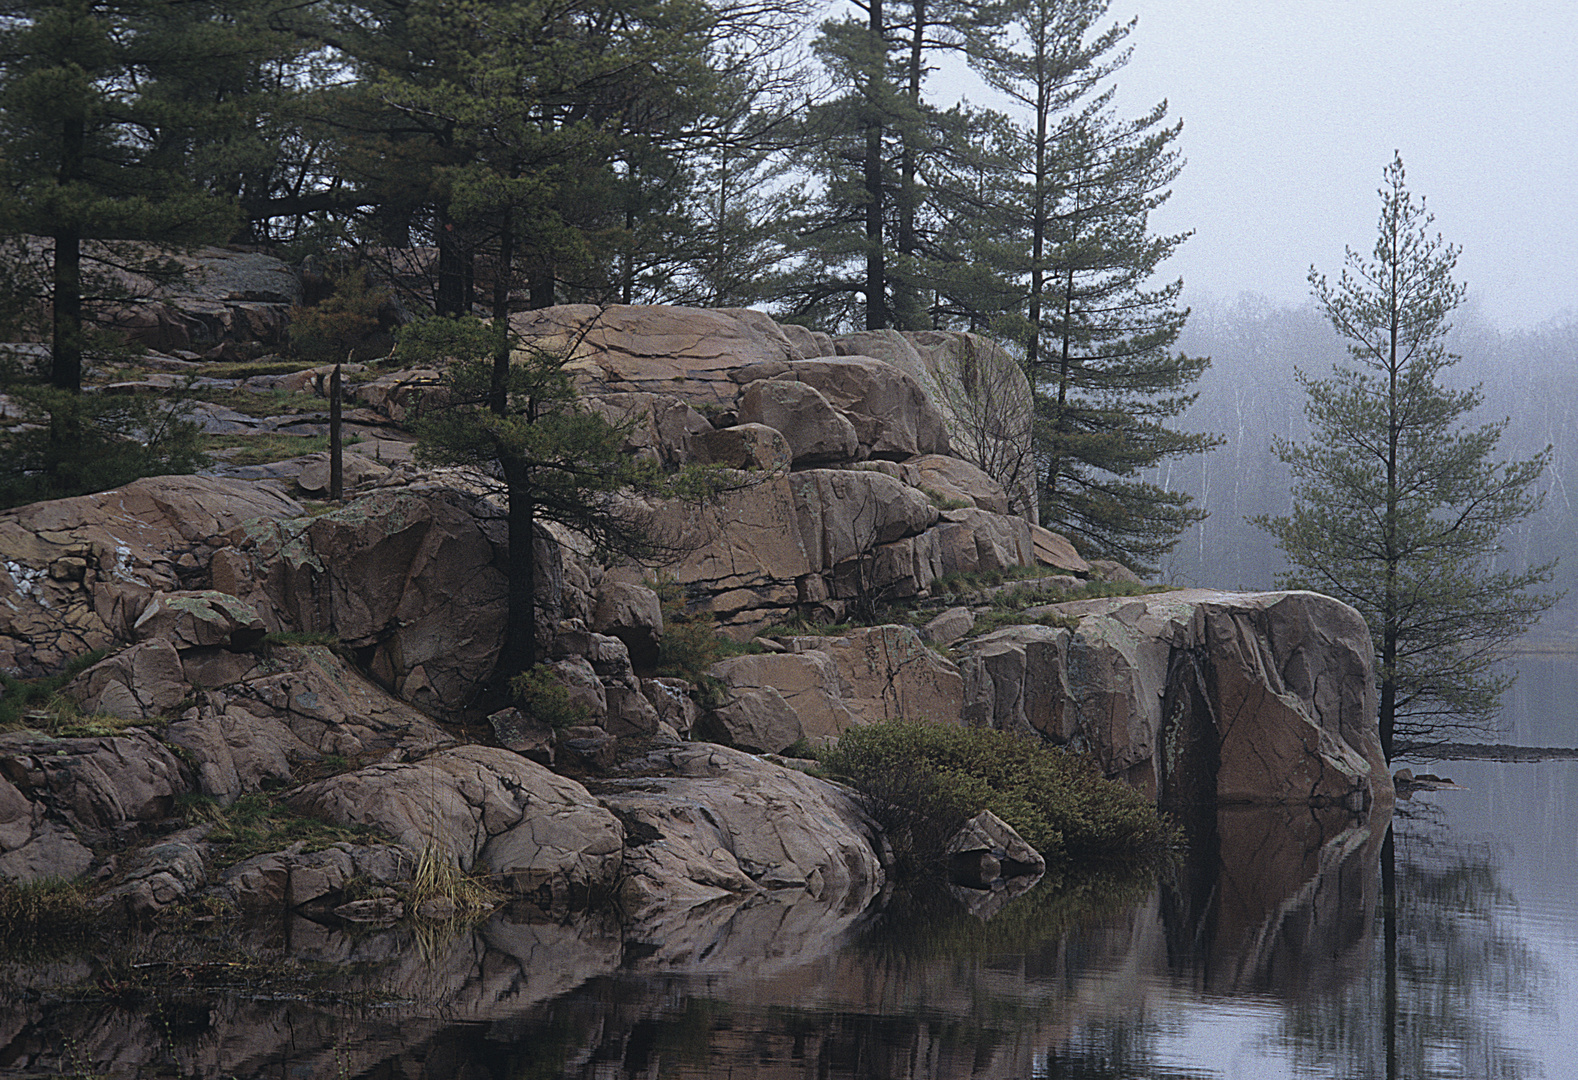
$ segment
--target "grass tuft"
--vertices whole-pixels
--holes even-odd
[[[318,851],[342,842],[361,844],[386,840],[377,830],[367,826],[343,826],[301,813],[279,801],[270,792],[253,792],[241,796],[228,807],[223,807],[208,796],[184,794],[177,801],[177,811],[188,824],[215,823],[206,839],[225,846],[223,864],[232,865],[254,855],[281,850],[299,842],[305,852]]]
[[[86,887],[78,882],[55,879],[21,882],[0,878],[0,943],[8,953],[18,946],[25,948],[31,943],[74,939],[85,935],[95,918],[89,907]]]
[[[38,725],[29,721],[41,713],[77,715],[74,705],[63,704],[58,692],[79,674],[106,657],[109,651],[100,649],[87,652],[74,658],[56,675],[34,679],[19,679],[0,673],[0,731],[10,731]]]
[[[409,893],[408,908],[415,915],[425,904],[437,900],[448,901],[453,919],[468,920],[480,918],[504,902],[504,896],[485,881],[465,873],[442,858],[431,841],[425,847],[419,859]]]

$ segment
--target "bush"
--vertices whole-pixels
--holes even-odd
[[[380,354],[388,351],[386,345],[381,351],[373,344],[382,328],[382,318],[391,298],[386,290],[369,285],[365,269],[353,267],[332,279],[333,294],[312,307],[294,307],[291,312],[290,343],[292,352],[306,361],[317,363],[341,362],[351,358],[360,350]]]
[[[585,706],[572,701],[568,689],[549,665],[539,663],[510,679],[509,686],[516,702],[524,712],[558,730],[589,722],[590,713]]]
[[[1128,786],[1103,778],[1091,759],[1031,739],[985,729],[900,720],[849,729],[823,763],[867,797],[874,816],[887,830],[896,849],[923,863],[940,859],[943,845],[960,824],[984,808],[993,811],[1053,863],[1063,860],[1091,862],[1125,859],[1159,852],[1172,842],[1172,831],[1148,801]]]

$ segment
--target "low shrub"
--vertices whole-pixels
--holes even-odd
[[[590,714],[586,706],[572,701],[568,689],[548,665],[540,663],[512,677],[509,684],[514,699],[523,711],[556,730],[560,730],[588,722]]]
[[[1150,802],[1133,789],[1103,777],[1091,759],[1032,739],[986,729],[902,720],[851,728],[823,759],[826,767],[865,795],[874,815],[899,851],[924,864],[941,858],[943,845],[960,824],[984,808],[993,811],[1050,861],[1101,862],[1143,856],[1165,849],[1174,841],[1172,831]]]
[[[669,576],[652,586],[661,601],[664,624],[655,673],[661,676],[682,678],[704,689],[713,680],[706,672],[717,661],[757,650],[753,645],[738,643],[718,632],[714,615],[709,612],[691,612],[686,609],[684,588]]]

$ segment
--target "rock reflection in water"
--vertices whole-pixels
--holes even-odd
[[[1336,806],[1224,806],[1215,813],[1211,835],[1195,838],[1194,854],[1175,880],[1161,890],[1173,978],[1187,980],[1198,991],[1215,994],[1267,993],[1290,1000],[1317,993],[1339,991],[1365,970],[1380,896],[1379,855],[1388,821],[1362,818]]]
[[[263,945],[301,965],[323,965],[331,973],[290,1001],[236,987],[112,996],[58,992],[64,984],[92,985],[99,973],[84,964],[28,979],[6,1002],[0,1075],[101,1073],[109,1075],[477,1078],[836,1077],[1025,1077],[1086,1068],[1089,1075],[1169,1074],[1159,1055],[1158,1011],[1192,990],[1331,996],[1359,970],[1378,895],[1375,834],[1341,816],[1281,811],[1221,813],[1213,864],[1157,887],[1151,870],[1046,880],[983,922],[945,893],[890,896],[867,911],[817,901],[802,892],[714,904],[662,925],[625,927],[609,914],[549,919],[504,913],[468,932],[419,940],[405,929],[354,936],[295,919]],[[179,942],[153,946],[178,955]]]

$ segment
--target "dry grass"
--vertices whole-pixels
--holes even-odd
[[[505,897],[484,880],[465,873],[442,858],[433,844],[428,842],[419,858],[408,899],[408,909],[414,914],[431,901],[449,901],[452,919],[469,921],[483,916],[504,902]]]

